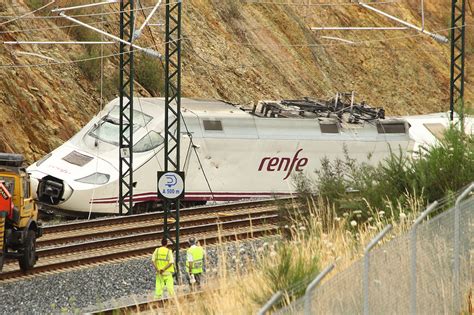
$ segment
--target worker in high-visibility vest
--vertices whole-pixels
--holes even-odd
[[[197,242],[196,237],[191,237],[188,241],[190,246],[187,251],[186,268],[189,275],[189,283],[193,288],[195,283],[198,287],[201,285],[204,263],[204,258],[205,254],[204,250]]]
[[[155,249],[152,257],[153,265],[156,271],[156,283],[155,298],[158,299],[162,297],[165,286],[167,288],[167,292],[169,296],[174,296],[174,281],[173,277],[174,269],[174,263],[173,254],[172,250],[167,248],[167,239],[163,238],[161,241],[161,247]]]

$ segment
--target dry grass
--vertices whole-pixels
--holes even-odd
[[[301,263],[307,267],[316,262],[320,270],[328,264],[335,262],[337,267],[327,278],[346,268],[355,260],[362,256],[365,245],[386,225],[390,223],[395,227],[385,241],[389,240],[405,232],[410,228],[414,218],[420,213],[422,202],[408,195],[414,210],[410,214],[392,217],[400,217],[399,222],[392,219],[388,222],[383,212],[373,213],[369,218],[370,223],[362,225],[354,225],[355,221],[348,216],[338,217],[333,209],[325,208],[321,202],[311,198],[307,200],[307,205],[293,204],[294,214],[289,224],[282,229],[282,241],[266,243],[262,248],[256,248],[258,255],[257,261],[248,262],[248,271],[238,269],[233,273],[226,268],[226,255],[221,253],[220,258],[219,275],[215,278],[207,280],[206,291],[195,303],[185,303],[178,301],[164,310],[155,310],[156,313],[176,312],[180,314],[196,313],[203,314],[244,314],[255,313],[275,291],[275,283],[269,283],[268,270],[274,268],[279,268],[279,264],[284,258],[285,251],[280,248],[288,249],[293,258],[294,264]],[[305,288],[306,283],[292,283],[285,292],[284,303],[291,302],[294,298],[295,288]],[[302,206],[309,207],[309,216],[303,217],[299,214],[307,211],[299,212]],[[392,211],[401,211],[396,208]]]

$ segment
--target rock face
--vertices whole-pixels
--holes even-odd
[[[248,1],[232,0],[187,0],[183,7],[183,97],[216,98],[244,104],[266,99],[333,96],[336,91],[356,91],[359,98],[375,106],[384,106],[388,114],[411,114],[449,110],[449,45],[437,43],[429,37],[411,30],[401,31],[329,31],[319,32],[308,30],[312,26],[398,26],[394,22],[347,1],[340,5],[324,6],[321,1],[305,0]],[[1,45],[0,52],[0,151],[23,153],[29,162],[36,160],[69,138],[100,109],[100,60],[78,61],[99,56],[99,48],[80,45]],[[21,19],[10,22],[12,16],[20,16],[44,5],[49,1],[25,0],[8,0],[0,5],[0,41],[26,41],[100,40],[100,36],[89,38],[79,28],[49,12],[52,6]],[[450,17],[450,0],[425,2],[426,29],[446,35]],[[99,14],[118,10],[118,6],[110,5],[103,9],[72,11],[74,15],[95,14],[82,19],[117,35],[118,14]],[[116,93],[117,62],[118,45],[108,45],[105,49],[103,90],[108,99]],[[420,24],[419,2],[414,0],[391,4],[374,4],[379,8],[415,24]],[[473,101],[474,93],[470,82],[473,69],[474,31],[467,27],[467,50],[465,95],[467,104]],[[164,52],[163,28],[155,26],[146,30],[137,43]],[[141,24],[156,0],[141,0],[146,14],[137,11],[137,26]],[[144,90],[149,86],[142,75],[137,85],[138,94],[155,95],[160,93]],[[68,6],[85,2],[60,0],[55,5]],[[351,44],[326,37],[336,37],[355,42]],[[163,21],[163,7],[160,16],[154,19],[156,24]],[[144,59],[137,52],[137,67]],[[468,9],[468,25],[474,21]]]

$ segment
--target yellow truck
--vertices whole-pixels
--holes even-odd
[[[22,167],[24,160],[23,156],[18,154],[0,153],[0,273],[2,269],[6,258],[11,258],[18,259],[21,270],[25,271],[33,268],[37,260],[36,247],[36,239],[42,235],[42,228],[38,222],[38,209],[32,194],[29,176],[24,167]]]

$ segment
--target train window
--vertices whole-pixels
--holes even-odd
[[[83,166],[92,160],[94,158],[87,155],[82,154],[76,151],[72,151],[67,155],[63,157],[63,161],[64,160],[72,164],[80,166]]]
[[[137,110],[133,110],[133,121],[134,125],[138,125],[141,127],[143,127],[149,123],[147,122],[152,121],[153,117],[142,112]],[[117,121],[120,116],[120,110],[119,106],[114,106],[114,107],[107,116],[111,116],[117,119]]]
[[[89,135],[100,140],[111,144],[118,145],[119,143],[119,136],[120,128],[118,119],[116,119],[109,117],[104,117],[101,121],[94,125],[93,129],[89,133]],[[133,133],[141,127],[138,125],[134,124],[133,129]]]
[[[164,143],[164,139],[158,132],[152,131],[151,131],[136,143],[133,148],[133,152],[145,152],[154,149],[163,143]]]
[[[321,123],[320,126],[321,132],[324,133],[339,133],[339,127],[337,123]]]
[[[204,129],[207,131],[222,131],[223,129],[222,122],[219,120],[203,120]]]
[[[101,120],[94,125],[91,130],[88,134],[93,137],[105,142],[115,145],[119,145],[119,128],[120,124],[119,119],[119,107],[115,105],[108,115],[104,116]],[[133,110],[133,132],[146,125],[153,117],[136,110]]]
[[[406,127],[405,122],[384,123],[382,123],[378,122],[377,125],[377,130],[379,134],[383,134],[406,133]]]

